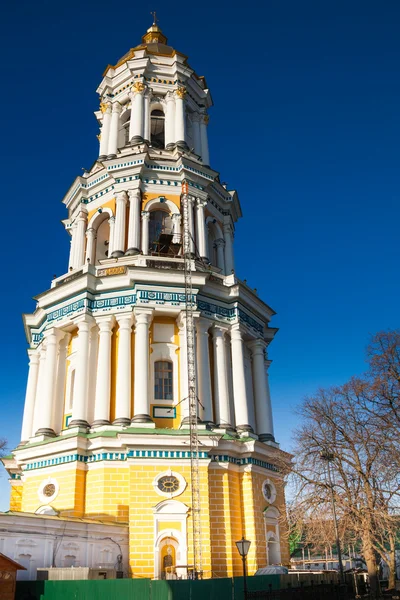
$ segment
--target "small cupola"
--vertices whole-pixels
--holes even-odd
[[[149,28],[144,36],[142,36],[142,43],[147,45],[148,44],[156,43],[163,44],[167,44],[167,38],[163,34],[160,28],[158,27],[157,22],[156,14],[157,13],[153,12],[153,25]]]

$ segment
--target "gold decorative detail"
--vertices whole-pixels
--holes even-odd
[[[108,105],[107,103],[103,102],[101,102],[100,105],[100,109],[103,114],[106,112]]]
[[[110,267],[112,268],[101,269],[97,271],[97,275],[100,276],[104,276],[117,275],[126,273],[126,267]]]
[[[141,82],[136,82],[136,83],[132,85],[131,89],[135,92],[140,93],[144,92],[146,88],[145,84]]]
[[[177,96],[181,99],[184,99],[187,93],[187,91],[185,87],[181,86],[175,92]]]
[[[101,134],[99,134],[96,136],[99,142],[101,141]]]
[[[204,122],[207,126],[209,122],[209,120],[210,118],[208,114],[204,115]]]

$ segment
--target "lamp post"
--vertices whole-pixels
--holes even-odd
[[[242,558],[243,566],[244,589],[244,600],[247,600],[247,584],[246,561],[247,555],[252,541],[246,540],[243,536],[241,540],[235,542],[239,553]]]
[[[327,465],[327,470],[328,480],[330,491],[333,517],[337,550],[338,555],[338,559],[340,578],[341,584],[345,583],[344,573],[343,566],[341,549],[339,536],[337,519],[335,501],[332,480],[331,473],[330,464],[334,459],[334,454],[327,451],[325,451],[320,454],[322,460],[326,461]]]

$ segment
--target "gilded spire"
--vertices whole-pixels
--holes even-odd
[[[150,13],[153,17],[153,22],[152,26],[148,29],[146,33],[142,38],[142,44],[150,44],[154,43],[165,44],[167,43],[167,38],[163,34],[157,23],[158,20],[155,11]]]

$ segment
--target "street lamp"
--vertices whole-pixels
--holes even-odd
[[[335,533],[337,550],[338,554],[338,560],[340,576],[341,584],[344,584],[345,582],[342,558],[337,519],[335,501],[331,472],[330,463],[334,461],[334,454],[327,451],[325,451],[320,453],[321,459],[327,462],[327,468],[328,480],[331,496],[332,511],[333,515]]]
[[[246,561],[247,555],[252,541],[246,540],[243,536],[241,540],[235,542],[239,553],[242,558],[243,566],[244,589],[244,600],[247,600],[247,584]]]

